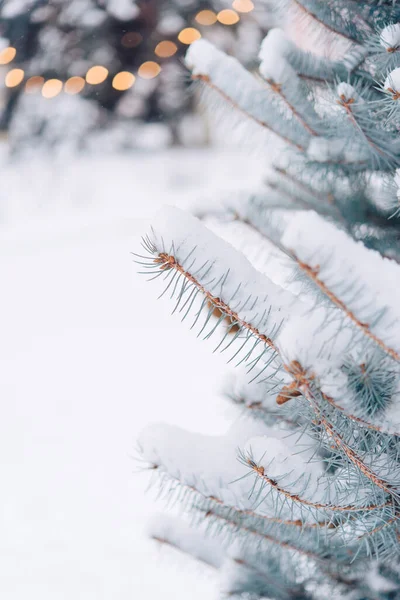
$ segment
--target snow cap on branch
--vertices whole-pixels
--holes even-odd
[[[388,52],[392,52],[396,50],[400,47],[400,23],[395,23],[397,24],[392,24],[387,26],[381,31],[380,38],[380,43]]]
[[[398,99],[400,92],[400,66],[390,72],[386,79],[384,83],[384,89],[389,92],[393,93],[394,99]]]

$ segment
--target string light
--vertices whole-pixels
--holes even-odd
[[[124,91],[132,87],[135,81],[135,77],[131,72],[123,71],[116,74],[113,79],[112,84],[113,88],[119,91]]]
[[[44,82],[44,78],[40,76],[32,76],[26,81],[25,88],[26,93],[31,94],[38,92],[39,90],[42,86]]]
[[[159,57],[164,58],[168,58],[172,56],[177,52],[178,48],[176,44],[174,42],[165,40],[158,43],[155,49],[155,54]]]
[[[217,16],[213,11],[209,10],[202,10],[196,15],[195,20],[201,25],[206,26],[210,26],[216,23],[217,21]]]
[[[63,84],[61,80],[57,79],[49,79],[43,84],[42,91],[42,95],[43,97],[48,99],[56,97],[62,90]]]
[[[247,13],[251,12],[254,8],[254,4],[253,4],[252,0],[234,0],[232,3],[232,7],[238,12],[243,13]]]
[[[121,43],[124,47],[129,48],[134,48],[138,46],[142,42],[143,38],[141,34],[137,32],[128,32],[123,35],[121,39]]]
[[[16,49],[13,47],[5,47],[0,53],[0,65],[5,65],[9,63],[15,58],[16,54]]]
[[[12,88],[18,86],[23,80],[24,76],[24,72],[22,69],[16,68],[11,70],[7,73],[7,74],[5,78],[5,83],[6,87]]]
[[[201,38],[201,34],[197,29],[190,27],[189,27],[182,30],[181,31],[178,36],[178,40],[182,43],[188,45]]]
[[[67,80],[64,87],[64,91],[69,95],[73,95],[77,94],[81,92],[85,86],[85,81],[83,77],[75,76],[73,76]]]
[[[108,75],[108,69],[99,65],[97,65],[92,67],[87,71],[86,76],[86,82],[92,85],[96,85],[100,84],[104,82]]]
[[[140,66],[138,70],[138,74],[141,78],[146,79],[152,79],[158,76],[161,70],[161,68],[159,64],[153,61],[146,61]]]
[[[218,13],[217,18],[220,23],[224,25],[233,25],[237,23],[240,19],[240,18],[236,11],[235,11],[231,9],[223,9]]]
[[[232,0],[232,9],[223,9],[217,14],[211,10],[201,10],[195,15],[195,19],[198,24],[204,26],[214,25],[217,21],[224,25],[233,25],[239,22],[240,18],[239,13],[249,13],[255,8],[252,0]],[[103,83],[110,73],[106,67],[99,65],[95,65],[88,70],[85,78],[77,76],[70,77],[65,83],[64,90],[67,94],[73,95],[81,92],[85,86],[85,81],[91,85],[97,85]],[[26,93],[33,94],[41,88],[43,97],[50,98],[57,96],[63,90],[63,82],[58,79],[51,79],[45,82],[42,76],[32,76],[26,81],[25,88]],[[122,71],[113,76],[112,87],[118,91],[124,91],[132,87],[136,79],[135,75],[127,71]],[[168,58],[174,56],[178,50],[178,46],[173,41],[163,40],[156,45],[154,52],[159,58]],[[138,75],[144,79],[152,79],[158,76],[161,70],[160,65],[153,61],[146,61],[138,68]],[[177,38],[182,44],[189,45],[202,37],[200,31],[193,27],[188,27],[181,30]],[[23,80],[25,75],[22,69],[17,68],[9,70],[5,78],[5,86],[11,88],[18,86]],[[138,32],[126,32],[121,39],[121,44],[127,48],[133,48],[139,45],[143,40],[143,36]],[[16,49],[10,46],[0,51],[0,65],[5,65],[13,61],[17,53]]]

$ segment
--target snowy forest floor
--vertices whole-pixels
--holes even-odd
[[[148,220],[162,203],[187,207],[204,197],[211,198],[261,178],[262,167],[252,156],[215,150],[175,151],[157,154],[90,157],[63,162],[38,161],[4,165],[1,171],[0,200],[0,269],[2,282],[0,320],[0,395],[3,408],[0,424],[1,499],[0,530],[0,595],[8,600],[152,600],[211,599],[218,595],[212,571],[169,549],[163,549],[146,537],[146,521],[152,513],[163,510],[163,503],[154,501],[154,492],[145,493],[147,474],[136,474],[135,440],[140,430],[151,421],[167,421],[195,431],[222,434],[232,416],[226,402],[218,396],[218,383],[226,370],[224,357],[211,354],[208,345],[196,339],[176,317],[170,318],[172,307],[167,300],[157,301],[157,291],[138,274],[130,253],[139,249],[140,236],[147,231]]]

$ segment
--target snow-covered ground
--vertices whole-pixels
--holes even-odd
[[[163,509],[150,492],[145,494],[147,475],[136,473],[135,438],[147,422],[164,421],[216,435],[224,431],[231,417],[225,401],[218,396],[218,382],[225,371],[225,357],[212,355],[208,346],[189,333],[176,317],[170,317],[171,306],[166,300],[158,301],[155,287],[138,274],[130,253],[139,249],[139,236],[146,232],[148,220],[162,203],[184,206],[241,187],[261,176],[262,166],[254,157],[223,151],[184,151],[159,154],[87,158],[55,163],[41,161],[2,166],[0,190],[0,270],[1,274],[0,319],[0,395],[3,409],[0,424],[1,491],[0,498],[0,595],[8,600],[97,600],[212,599],[218,595],[212,570],[146,539],[146,521],[150,514]]]

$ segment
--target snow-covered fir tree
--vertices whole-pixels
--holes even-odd
[[[162,295],[173,299],[173,310],[202,338],[214,337],[216,350],[225,352],[236,368],[225,392],[245,414],[223,438],[196,435],[168,425],[149,426],[139,438],[140,453],[168,498],[181,500],[189,523],[166,517],[152,523],[152,536],[178,547],[220,570],[222,592],[242,598],[384,600],[400,598],[399,542],[400,448],[400,227],[399,223],[400,143],[400,9],[395,2],[339,0],[277,0],[275,17],[282,27],[271,30],[261,45],[258,75],[251,74],[237,61],[201,39],[190,47],[186,59],[194,80],[202,84],[215,111],[232,123],[236,118],[248,124],[246,136],[270,164],[264,187],[232,196],[200,214],[201,219],[174,208],[165,208],[156,218],[137,259],[143,272],[162,284]],[[171,367],[171,389],[180,369]]]

